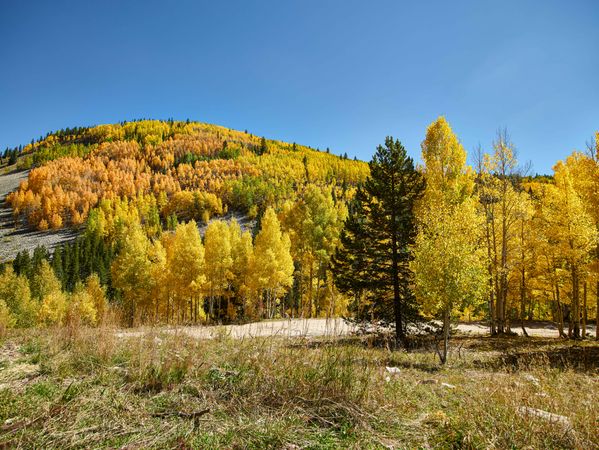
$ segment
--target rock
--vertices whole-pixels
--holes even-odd
[[[519,415],[526,417],[536,417],[547,421],[551,423],[555,423],[569,428],[571,427],[571,423],[569,418],[565,416],[560,415],[537,409],[529,407],[520,406],[517,410]]]
[[[449,389],[455,389],[456,387],[457,386],[447,383],[443,382],[442,381],[441,386],[446,388]]]
[[[540,384],[540,380],[536,377],[530,374],[526,374],[522,377],[537,386]]]
[[[124,376],[128,374],[128,370],[122,367],[118,366],[112,366],[114,367],[110,367],[109,370],[115,373],[117,373]]]
[[[400,373],[400,369],[396,367],[391,367],[387,366],[386,369],[387,372],[391,374],[396,375]]]

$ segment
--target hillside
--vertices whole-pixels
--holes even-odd
[[[25,171],[11,171],[8,173],[0,173],[0,263],[11,260],[21,251],[25,250],[31,253],[37,246],[42,245],[48,249],[52,249],[59,245],[77,238],[77,230],[62,228],[64,229],[41,231],[27,227],[20,226],[15,222],[10,205],[6,204],[5,197],[11,192],[15,190],[19,187],[20,182],[26,180],[29,172]]]
[[[332,189],[334,197],[345,200],[351,196],[352,187],[369,173],[366,164],[299,145],[261,138],[248,133],[202,123],[142,120],[117,124],[61,130],[31,143],[23,148],[19,167],[32,167],[28,180],[6,199],[22,224],[41,230],[78,227],[84,223],[91,210],[104,200],[127,199],[141,199],[153,213],[157,212],[163,220],[174,214],[180,219],[206,222],[211,216],[219,216],[231,210],[254,217],[267,205],[279,205],[286,200],[293,200],[301,187],[309,183]]]

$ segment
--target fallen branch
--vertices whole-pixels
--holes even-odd
[[[540,418],[547,421],[551,423],[556,423],[564,426],[569,428],[571,425],[570,419],[568,417],[529,407],[522,406],[517,408],[518,413],[522,416],[532,416]]]
[[[178,417],[189,419],[196,419],[210,412],[209,408],[206,409],[189,413],[180,411],[168,411],[160,412],[152,414],[153,417],[169,417],[173,416]]]

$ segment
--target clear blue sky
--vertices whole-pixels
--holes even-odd
[[[469,152],[480,142],[487,150],[498,127],[507,127],[523,160],[532,160],[536,172],[548,172],[555,161],[584,146],[599,127],[599,1],[363,1],[160,1],[48,1],[0,0],[0,148],[26,143],[45,132],[69,126],[110,123],[132,118],[194,119],[317,147],[369,160],[374,149],[388,134],[399,138],[413,156],[418,157],[426,126],[439,115],[445,115]]]

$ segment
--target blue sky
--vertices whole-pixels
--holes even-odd
[[[0,0],[0,149],[24,143],[49,131],[70,126],[110,123],[132,118],[189,118],[317,147],[368,159],[387,134],[399,138],[417,159],[427,124],[444,114],[469,152],[479,143],[488,150],[498,127],[507,127],[522,159],[533,161],[533,172],[549,172],[554,162],[576,149],[581,149],[599,127],[599,1],[379,1],[188,1],[43,1],[35,2]]]

